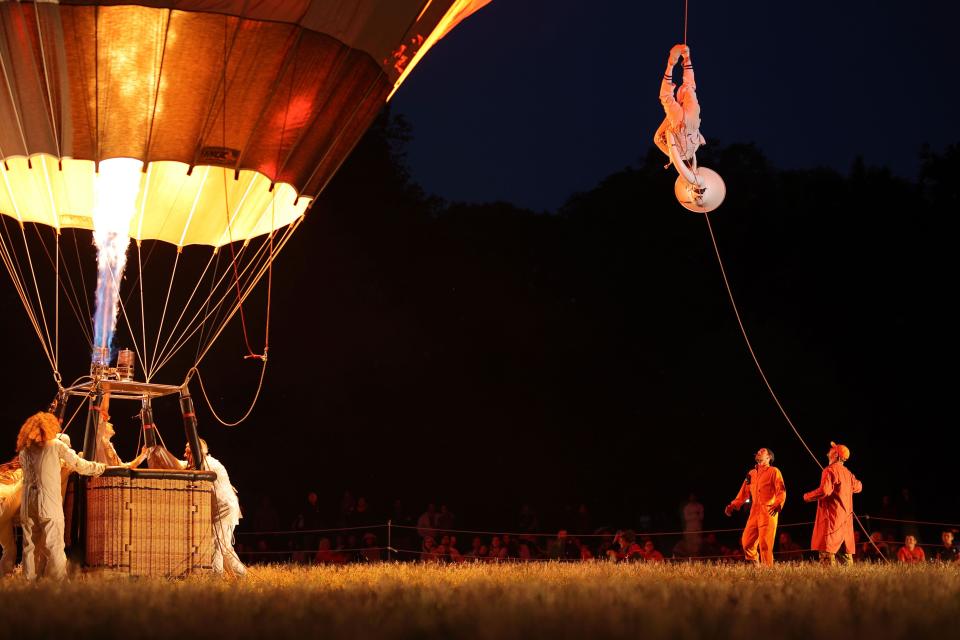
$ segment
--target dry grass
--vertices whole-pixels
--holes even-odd
[[[567,564],[537,563],[525,565],[357,565],[340,568],[254,567],[244,582],[207,577],[175,581],[155,579],[112,579],[82,576],[65,583],[29,584],[17,578],[0,581],[0,636],[61,638],[84,637],[214,637],[367,638],[371,637],[558,638],[668,637],[673,638],[890,638],[951,637],[960,624],[960,569],[945,567],[860,566],[827,570],[811,565],[755,570],[748,566]]]

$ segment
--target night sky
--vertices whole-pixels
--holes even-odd
[[[638,162],[663,116],[657,95],[669,47],[683,35],[683,2],[525,0],[521,2],[494,2],[465,22],[425,58],[394,98],[394,109],[409,116],[416,130],[409,157],[414,177],[429,191],[448,199],[475,202],[502,200],[536,210],[555,210],[573,193],[591,188],[607,174]],[[690,1],[688,42],[692,50],[702,111],[702,131],[709,142],[756,142],[776,166],[789,169],[824,166],[846,171],[858,154],[869,164],[888,166],[901,176],[916,177],[919,146],[925,142],[937,148],[960,139],[960,122],[956,117],[958,93],[952,50],[959,10],[955,3],[920,0],[913,2],[710,2]]]
[[[546,515],[585,501],[599,524],[635,527],[641,515],[654,515],[657,526],[677,527],[677,510],[689,491],[699,492],[708,510],[707,526],[729,526],[721,513],[761,445],[774,449],[791,493],[783,522],[810,519],[814,510],[798,497],[815,485],[820,473],[780,415],[752,365],[730,309],[704,223],[671,200],[670,178],[647,153],[663,114],[656,96],[668,49],[682,37],[683,4],[495,0],[435,47],[398,92],[389,112],[410,124],[409,142],[395,147],[410,174],[387,161],[381,130],[362,142],[276,263],[267,382],[251,420],[230,430],[215,423],[195,385],[201,434],[230,471],[249,515],[265,493],[288,515],[311,488],[331,507],[345,488],[371,498],[381,513],[395,496],[416,516],[429,499],[448,503],[466,526],[510,527],[517,507],[527,501]],[[854,452],[850,465],[865,483],[864,509],[905,486],[915,491],[923,516],[957,520],[956,480],[950,461],[930,453],[954,450],[949,377],[939,374],[953,347],[947,337],[955,325],[949,215],[925,209],[915,186],[924,143],[938,153],[960,141],[952,50],[957,9],[951,3],[693,2],[689,31],[707,146],[701,158],[725,171],[731,198],[712,218],[748,330],[775,388],[821,461],[831,438],[846,442]],[[9,395],[2,411],[11,450],[19,422],[54,396],[48,368],[9,284],[2,289],[10,365],[1,374]],[[245,412],[260,376],[235,322],[201,369],[217,410],[232,419]],[[157,408],[158,424],[174,453],[182,452],[183,432],[173,402]],[[113,407],[121,457],[132,458],[138,423]],[[263,291],[246,308],[253,343],[263,344]],[[85,372],[84,344],[71,352],[79,375]]]

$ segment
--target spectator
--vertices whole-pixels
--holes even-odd
[[[607,551],[609,559],[615,561],[628,561],[643,560],[644,549],[636,543],[636,534],[631,530],[627,530],[618,532],[614,539],[615,546]]]
[[[260,564],[267,564],[276,561],[282,560],[283,559],[276,556],[283,554],[275,554],[271,552],[269,545],[266,539],[259,539],[256,543],[256,561]]]
[[[691,555],[699,555],[702,538],[701,532],[703,527],[704,513],[704,507],[697,499],[696,494],[690,493],[687,501],[682,510],[682,514],[684,525],[684,537],[687,543],[687,548],[691,553]]]
[[[672,557],[678,559],[689,559],[697,556],[699,553],[692,548],[689,538],[686,535],[678,541],[673,547],[671,553]]]
[[[510,533],[504,533],[501,537],[502,546],[506,551],[507,558],[512,559],[516,559],[520,557],[519,543]]]
[[[362,537],[361,549],[358,554],[358,560],[361,562],[372,563],[381,561],[381,551],[377,545],[377,536],[372,532],[365,532]],[[358,504],[359,507],[359,499]]]
[[[537,533],[539,529],[539,520],[537,515],[528,504],[523,504],[520,509],[518,520],[518,531],[525,533]]]
[[[568,536],[568,532],[563,529],[558,531],[557,536],[549,541],[547,545],[546,555],[549,560],[570,560],[579,558],[582,554],[577,547],[574,540]]]
[[[922,548],[917,545],[917,538],[912,535],[907,535],[905,539],[905,545],[901,547],[897,554],[898,560],[902,563],[921,563],[925,561],[925,554]]]
[[[357,499],[355,508],[352,519],[353,524],[350,526],[367,527],[372,527],[380,523],[376,521],[376,517],[372,513],[366,498],[360,495]]]
[[[644,543],[642,554],[643,559],[648,562],[663,562],[665,557],[658,551],[655,548],[654,542],[648,538]]]
[[[528,535],[524,535],[519,537],[518,542],[520,560],[527,560],[538,559],[543,555],[536,543],[536,537]]]
[[[861,545],[861,549],[864,556],[864,561],[877,562],[882,562],[890,557],[890,552],[889,547],[884,539],[884,534],[880,531],[874,531],[871,535],[869,540],[865,542]]]
[[[266,532],[276,531],[280,529],[278,513],[268,495],[262,494],[252,519],[253,528],[258,534],[262,534]],[[258,549],[270,550],[272,538],[264,537],[259,537],[256,542]]]
[[[432,559],[439,562],[449,562],[451,558],[450,555],[450,548],[451,540],[449,535],[442,535],[438,544],[432,550]]]
[[[356,502],[352,493],[348,488],[344,492],[340,502],[337,525],[343,527],[350,526],[348,523],[352,521],[353,513],[356,507]]]
[[[616,536],[607,528],[599,528],[595,533],[601,536],[596,550],[595,557],[600,558],[609,558],[609,552],[617,547],[617,543],[615,541]]]
[[[909,535],[916,537],[918,534],[917,526],[913,523],[916,519],[916,513],[915,502],[909,488],[902,488],[898,497],[896,508],[898,513],[899,519],[904,520],[901,524],[901,530],[904,536]]]
[[[893,539],[898,528],[896,520],[900,518],[895,504],[890,495],[884,495],[881,499],[881,504],[879,512],[879,520],[885,539]]]
[[[306,495],[306,500],[301,509],[294,523],[294,529],[300,531],[304,531],[300,539],[300,549],[305,551],[312,552],[317,549],[317,534],[310,532],[321,528],[322,521],[317,492],[311,491]]]
[[[707,534],[701,545],[699,557],[701,558],[715,560],[719,559],[723,554],[721,547],[718,543],[716,533],[711,532]]]
[[[960,557],[960,550],[954,543],[954,531],[946,530],[941,533],[942,545],[937,548],[934,554],[934,559],[943,562],[957,562]]]
[[[451,562],[459,563],[465,561],[462,555],[459,551],[457,547],[457,541],[455,536],[451,535],[450,534],[447,549],[448,554]]]
[[[733,548],[722,547],[721,550],[724,551],[724,556],[727,562],[739,563],[746,559],[745,554],[740,546]]]
[[[593,560],[594,556],[592,552],[587,544],[579,544],[579,548],[580,560],[586,561],[587,560]]]
[[[410,526],[414,524],[411,517],[403,507],[403,503],[401,499],[397,498],[393,502],[390,519],[394,525],[403,526]]]
[[[580,535],[589,534],[592,529],[592,522],[591,515],[587,506],[585,503],[580,503],[578,507],[576,515],[576,521],[575,534]]]
[[[333,564],[338,565],[347,563],[347,558],[340,552],[332,550],[330,538],[325,537],[318,539],[318,549],[313,560],[317,564]]]
[[[435,504],[431,503],[427,505],[427,510],[418,518],[416,526],[418,534],[425,540],[428,537],[432,537],[435,541],[437,534],[437,516]]]
[[[398,498],[393,501],[389,519],[394,527],[392,534],[392,543],[394,547],[398,549],[409,550],[416,549],[420,544],[420,540],[415,528],[415,522],[413,518],[405,509],[402,501]]]
[[[803,551],[802,547],[793,541],[789,533],[785,531],[779,534],[779,559],[786,562],[799,561],[803,561]]]
[[[435,538],[431,535],[426,535],[422,540],[420,559],[426,561],[434,559],[436,554],[436,543]]]
[[[499,536],[492,536],[488,554],[488,559],[492,561],[507,560],[507,550],[505,546],[504,547]]]
[[[455,525],[455,516],[448,508],[446,504],[441,504],[439,512],[436,515],[436,528],[442,532],[454,529]]]
[[[480,537],[477,536],[473,538],[470,551],[465,554],[465,559],[476,560],[486,557],[486,553],[481,551],[485,548]]]

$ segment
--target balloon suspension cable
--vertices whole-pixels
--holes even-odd
[[[752,360],[759,374],[771,397],[789,426],[800,442],[820,469],[824,469],[823,465],[809,447],[792,420],[775,392],[766,375],[754,350],[743,322],[730,284],[711,223],[709,213],[703,213],[706,222],[711,241],[727,294],[730,303],[743,338]],[[887,561],[856,514],[851,512],[857,523],[877,553]]]
[[[266,357],[264,357],[260,377],[256,391],[250,405],[244,414],[238,419],[232,422],[226,421],[218,414],[211,403],[198,368],[196,366],[191,368],[188,372],[183,385],[186,386],[195,374],[198,381],[202,395],[213,417],[221,424],[226,427],[233,427],[237,426],[246,420],[252,413],[257,403],[263,387],[267,363]]]
[[[684,27],[683,42],[685,46],[687,44],[688,22],[688,12],[689,0],[685,0],[684,7]]]
[[[249,339],[243,304],[243,296],[241,292],[240,279],[233,242],[231,225],[229,195],[226,172],[223,173],[225,209],[227,216],[227,228],[231,257],[231,264],[245,345],[248,352],[243,359],[260,359],[265,366],[268,352],[269,324],[272,282],[273,240],[274,228],[272,224],[269,237],[270,247],[268,274],[268,287],[264,347],[262,353],[258,354],[253,351]],[[228,20],[224,20],[223,58],[221,82],[222,86],[221,95],[221,133],[223,146],[227,147],[227,66],[229,57],[228,34]],[[281,148],[286,125],[286,115],[281,133]],[[276,195],[273,196],[271,207],[275,210]],[[270,217],[273,218],[273,210]]]

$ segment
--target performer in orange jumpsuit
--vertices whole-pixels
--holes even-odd
[[[733,510],[738,510],[749,499],[751,503],[750,513],[741,540],[745,558],[755,564],[774,565],[773,551],[779,514],[783,507],[786,499],[785,486],[781,472],[770,464],[773,460],[773,454],[769,449],[761,448],[755,455],[756,466],[748,472],[737,496],[725,509],[725,514],[731,517]]]
[[[846,565],[853,564],[853,555],[856,551],[854,535],[853,494],[862,492],[862,484],[844,465],[851,455],[848,447],[831,442],[831,447],[827,454],[829,463],[822,471],[820,487],[804,494],[804,500],[808,502],[817,501],[816,518],[811,543],[811,548],[820,552],[821,563],[834,566],[839,558],[841,563]]]

